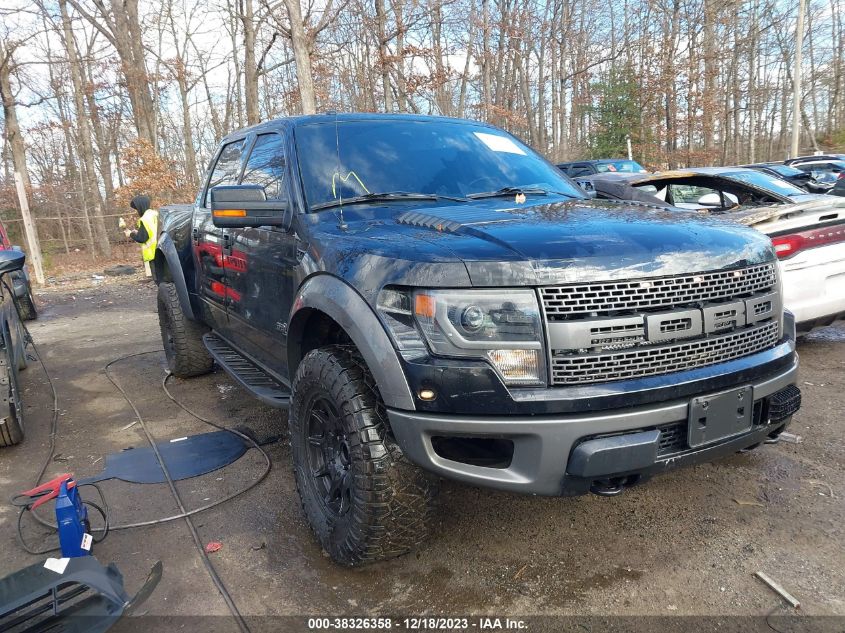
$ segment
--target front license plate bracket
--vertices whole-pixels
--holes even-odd
[[[753,395],[752,388],[747,386],[727,391],[694,398],[690,401],[688,427],[688,445],[693,448],[709,444],[747,432],[752,429]]]

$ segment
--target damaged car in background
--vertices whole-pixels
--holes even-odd
[[[697,168],[653,174],[605,174],[589,177],[588,181],[600,199],[637,201],[666,208],[719,215],[763,232],[772,239],[783,276],[785,306],[795,314],[799,335],[845,318],[845,197],[811,194],[779,178],[754,170],[732,167],[716,168]]]

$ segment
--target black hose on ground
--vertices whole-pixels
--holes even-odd
[[[123,396],[132,409],[149,443],[164,474],[173,497],[188,527],[196,547],[212,581],[235,619],[242,633],[250,633],[249,627],[237,607],[228,590],[216,571],[207,554],[191,517],[187,512],[178,491],[161,454],[139,411],[129,396],[119,383],[111,376],[108,370],[115,363],[124,359],[117,359],[108,363],[105,367],[105,372],[108,379]],[[269,470],[269,458],[256,442],[252,441],[253,445],[267,457]],[[161,383],[166,392],[166,382],[170,374],[169,370]],[[231,431],[239,436],[246,437],[242,433]],[[211,423],[218,428],[223,428],[218,425]],[[168,396],[175,401],[168,391]],[[186,408],[189,413],[194,414]]]
[[[254,487],[266,477],[272,466],[269,456],[253,438],[239,431],[225,427],[199,415],[179,401],[168,389],[167,383],[171,375],[169,371],[165,372],[161,385],[168,398],[192,417],[217,429],[226,431],[238,436],[260,452],[265,460],[265,468],[259,477],[243,488],[221,499],[189,511],[185,508],[166,465],[144,420],[131,398],[109,372],[112,365],[130,358],[159,353],[164,350],[152,350],[125,355],[111,361],[104,367],[105,376],[121,394],[133,410],[166,478],[172,495],[180,510],[179,514],[153,520],[110,526],[108,515],[108,507],[101,489],[95,484],[90,484],[98,490],[102,506],[92,502],[84,502],[99,512],[104,519],[104,527],[94,531],[103,533],[97,542],[102,541],[110,530],[122,530],[157,525],[179,519],[184,519],[211,579],[235,619],[242,633],[251,633],[249,628],[222,580],[217,573],[207,555],[191,518],[195,514],[214,508],[243,494]],[[33,487],[38,486],[55,455],[59,413],[57,389],[28,329],[21,321],[27,343],[31,346],[50,386],[53,402],[48,454],[38,473]],[[38,555],[56,551],[58,547],[41,550],[30,548],[24,541],[21,529],[21,520],[28,507],[22,507],[17,521],[18,535],[22,546],[28,553]],[[33,512],[29,514],[39,523],[55,531],[58,527]]]

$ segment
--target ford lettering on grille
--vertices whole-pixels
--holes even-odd
[[[593,383],[666,373],[724,362],[774,347],[779,339],[782,307],[774,263],[738,270],[620,283],[574,285],[563,288],[540,288],[546,313],[552,384]]]

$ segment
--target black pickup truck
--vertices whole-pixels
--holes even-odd
[[[275,120],[234,133],[221,142],[194,205],[165,209],[155,264],[161,332],[170,369],[181,378],[209,372],[215,362],[264,403],[287,410],[294,474],[305,514],[325,550],[339,563],[358,564],[403,554],[421,541],[431,526],[439,476],[516,492],[547,495],[615,494],[660,472],[744,450],[775,439],[800,405],[793,318],[783,310],[776,257],[768,237],[740,226],[639,203],[589,200],[556,168],[505,131],[478,122],[418,116],[359,114],[326,114]]]

